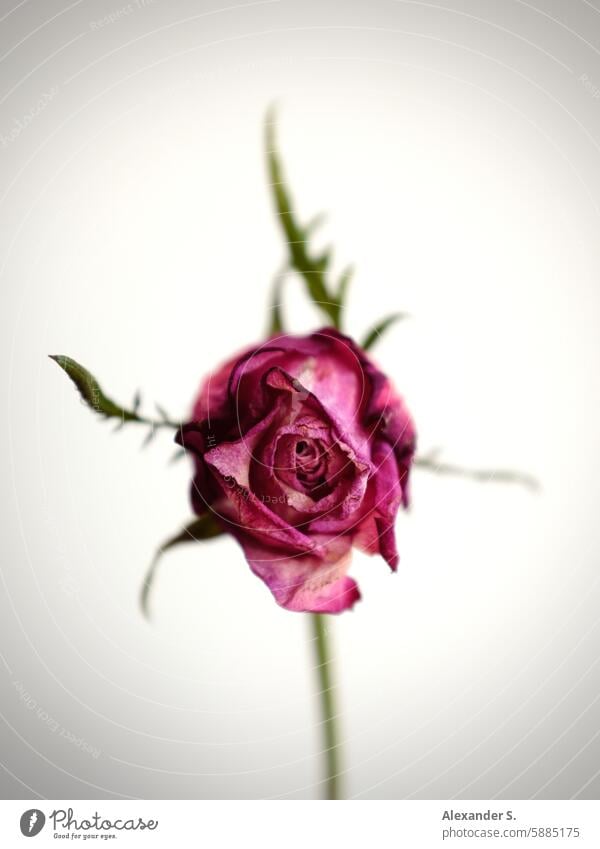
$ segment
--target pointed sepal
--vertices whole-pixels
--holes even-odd
[[[224,533],[223,528],[213,513],[209,512],[196,518],[175,535],[164,542],[156,552],[144,579],[140,596],[140,606],[145,617],[149,619],[149,597],[159,563],[163,554],[170,549],[181,544],[209,540]]]

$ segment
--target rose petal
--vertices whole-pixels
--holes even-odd
[[[318,544],[295,528],[269,508],[255,493],[250,490],[249,469],[258,442],[278,415],[278,409],[273,409],[270,415],[249,431],[242,439],[232,443],[222,443],[204,454],[204,461],[217,477],[223,493],[235,508],[233,512],[235,524],[231,529],[232,533],[249,534],[270,546],[282,546],[289,552],[313,552]]]
[[[396,392],[391,382],[379,369],[370,358],[352,339],[344,336],[332,328],[324,328],[320,334],[344,341],[345,347],[353,352],[360,366],[367,388],[363,395],[362,406],[359,417],[368,426],[370,441],[378,436],[382,437],[393,447],[399,470],[402,489],[402,502],[404,507],[408,507],[410,494],[409,487],[409,474],[416,447],[416,430],[412,419],[404,401]]]
[[[321,547],[326,552],[324,557],[307,555],[298,557],[279,557],[271,549],[258,546],[251,540],[239,539],[252,571],[266,583],[279,605],[292,611],[338,613],[351,608],[360,597],[357,583],[346,574],[351,558],[350,541],[341,537],[327,543],[321,541]]]
[[[397,568],[399,559],[395,539],[395,523],[398,510],[403,494],[393,448],[384,442],[377,442],[373,449],[373,459],[376,465],[376,472],[370,480],[368,512],[358,527],[354,540],[356,546],[369,554],[381,554],[394,572]]]

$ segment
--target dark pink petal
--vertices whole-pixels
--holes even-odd
[[[176,434],[175,441],[191,454],[194,461],[195,471],[191,487],[191,499],[193,510],[197,515],[201,515],[207,511],[215,501],[221,497],[220,488],[207,468],[204,459],[207,442],[207,437],[198,423],[192,422],[180,428]]]
[[[373,460],[376,466],[376,471],[370,482],[368,500],[368,511],[358,527],[354,542],[357,547],[370,554],[381,554],[392,570],[396,570],[399,561],[395,539],[395,522],[403,494],[393,448],[381,440],[373,446]]]
[[[228,414],[229,404],[229,396],[228,391],[231,372],[235,365],[241,357],[245,356],[250,349],[246,349],[222,365],[204,379],[192,410],[192,421],[201,421],[221,418]]]

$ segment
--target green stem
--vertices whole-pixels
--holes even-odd
[[[326,777],[326,789],[325,798],[335,800],[340,798],[339,761],[339,751],[334,704],[331,665],[332,661],[328,642],[325,615],[312,613],[310,616],[317,664],[316,668],[322,717],[322,730],[323,753],[325,757]]]

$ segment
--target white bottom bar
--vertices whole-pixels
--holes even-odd
[[[123,801],[101,800],[67,801],[0,801],[0,847],[11,847],[78,844],[101,846],[105,845],[163,847],[259,847],[263,849],[345,849],[349,847],[385,849],[431,849],[435,847],[539,847],[571,847],[579,849],[600,847],[600,803],[593,801],[418,801],[359,801],[337,802],[299,801]]]

